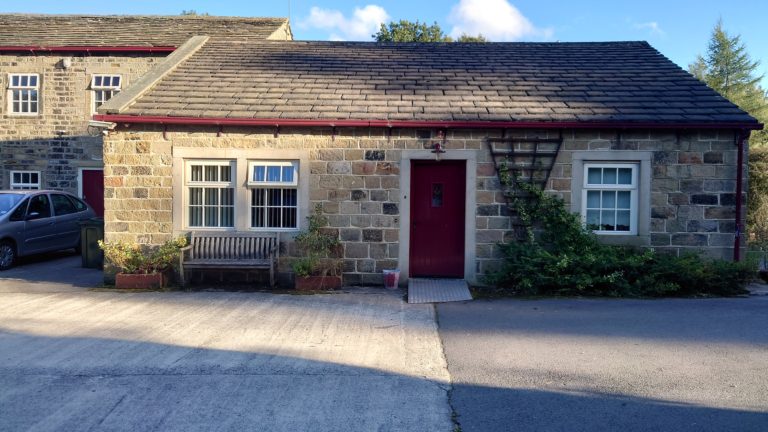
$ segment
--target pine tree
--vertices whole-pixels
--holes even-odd
[[[722,21],[719,21],[713,29],[706,56],[699,55],[694,63],[689,65],[689,72],[741,108],[763,123],[768,122],[768,97],[765,90],[759,85],[764,75],[756,75],[760,63],[751,59],[739,35],[731,36],[723,29]],[[768,134],[764,131],[755,131],[750,138],[750,145],[754,146],[768,144]]]

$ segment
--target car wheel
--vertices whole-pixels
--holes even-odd
[[[11,243],[7,242],[2,242],[0,245],[0,271],[8,269],[12,267],[15,261],[16,257],[16,252],[14,247]]]

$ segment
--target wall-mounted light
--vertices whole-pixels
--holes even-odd
[[[61,60],[61,64],[63,69],[67,69],[71,67],[72,65],[72,59],[70,58],[64,58]]]
[[[445,134],[443,130],[439,130],[437,135],[438,141],[433,143],[431,152],[436,155],[436,160],[440,161],[440,154],[447,152],[444,150],[445,138]]]

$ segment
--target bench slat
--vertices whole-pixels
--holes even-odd
[[[257,232],[235,232],[223,231],[221,232],[192,232],[190,236],[190,246],[180,260],[180,270],[182,274],[182,284],[184,280],[184,268],[206,269],[223,268],[231,269],[238,268],[270,269],[270,280],[273,286],[279,252],[279,233]]]

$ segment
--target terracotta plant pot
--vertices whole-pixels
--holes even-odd
[[[340,288],[342,284],[342,280],[340,276],[314,276],[300,277],[296,276],[294,285],[296,290],[304,291],[321,290],[331,290]]]
[[[165,279],[163,273],[143,274],[127,274],[119,273],[116,274],[115,287],[121,289],[157,289],[165,286]]]

